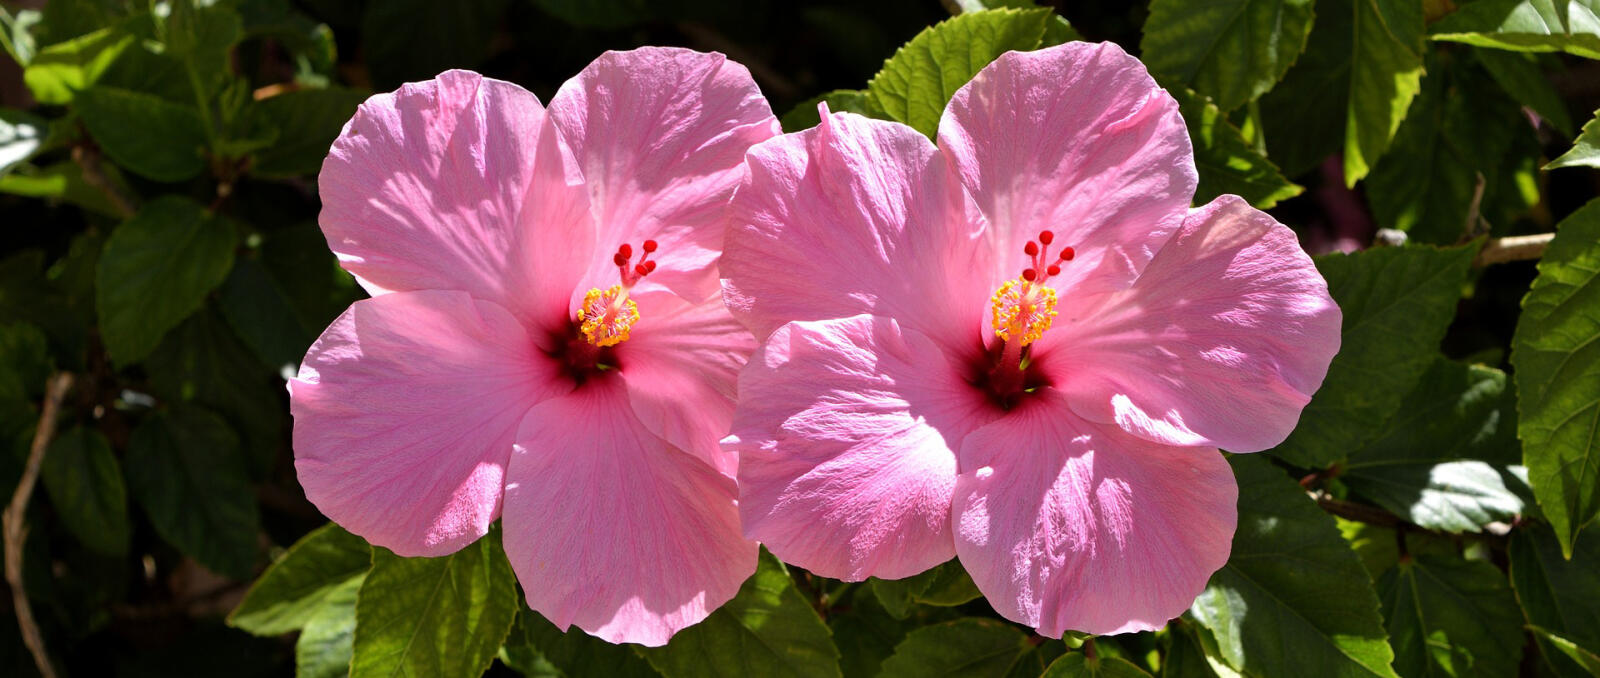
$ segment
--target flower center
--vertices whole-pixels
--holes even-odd
[[[1051,231],[1045,230],[1024,245],[1024,252],[1029,258],[1029,264],[1016,279],[1006,281],[991,296],[992,326],[1000,342],[989,354],[991,362],[986,372],[976,378],[1002,408],[1009,409],[1020,395],[1039,385],[1036,378],[1030,381],[1026,371],[1028,364],[1025,349],[1049,330],[1057,313],[1057,291],[1046,285],[1049,279],[1060,274],[1061,265],[1074,259],[1076,251],[1071,247],[1063,247],[1053,259],[1048,252],[1055,236]]]
[[[1038,340],[1051,326],[1056,314],[1057,292],[1044,284],[1052,277],[1060,273],[1060,263],[1070,261],[1076,256],[1072,247],[1063,247],[1056,259],[1050,259],[1048,249],[1053,240],[1053,232],[1046,230],[1040,233],[1037,241],[1030,240],[1024,247],[1025,254],[1029,256],[1031,265],[1023,270],[1017,279],[1009,280],[1000,286],[991,296],[992,326],[997,336],[1009,346],[1013,344],[1020,349]]]
[[[603,290],[594,287],[587,292],[576,316],[580,331],[588,343],[598,347],[610,347],[627,340],[632,327],[640,317],[636,303],[627,296],[636,283],[656,269],[656,262],[648,259],[657,250],[657,243],[653,240],[645,240],[641,245],[642,254],[637,264],[632,263],[632,246],[622,243],[612,260],[619,270],[620,283]]]

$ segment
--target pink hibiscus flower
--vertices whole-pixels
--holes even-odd
[[[346,309],[312,346],[290,387],[297,473],[310,501],[341,526],[403,556],[441,556],[475,542],[502,516],[504,546],[532,607],[563,629],[573,624],[608,641],[658,645],[731,598],[756,565],[757,546],[741,536],[736,506],[735,457],[717,444],[730,425],[736,374],[756,344],[722,306],[716,271],[731,194],[747,171],[742,162],[748,148],[779,133],[777,123],[746,69],[717,54],[649,48],[603,55],[558,91],[547,108],[518,86],[458,70],[366,101],[334,144],[319,176],[322,230],[341,262],[373,296]]]
[[[999,57],[956,94],[941,120],[937,147],[907,126],[825,111],[819,127],[762,143],[750,153],[751,174],[738,190],[722,269],[728,306],[765,342],[742,373],[730,447],[740,452],[740,508],[747,536],[763,541],[778,557],[823,575],[851,580],[907,577],[957,556],[996,610],[1053,638],[1070,629],[1103,634],[1155,629],[1183,611],[1227,558],[1236,521],[1237,486],[1218,449],[1254,452],[1282,442],[1323,378],[1339,343],[1340,313],[1293,233],[1233,195],[1190,211],[1196,180],[1191,143],[1176,104],[1134,59],[1112,44],[1075,44]]]

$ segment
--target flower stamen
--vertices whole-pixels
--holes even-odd
[[[598,347],[614,346],[629,338],[632,326],[640,317],[636,303],[628,298],[631,288],[657,268],[657,262],[648,259],[659,247],[655,240],[645,240],[641,245],[642,255],[636,264],[632,262],[633,248],[627,243],[620,245],[612,260],[618,268],[620,283],[603,290],[594,287],[588,291],[576,314],[579,328],[587,341]]]

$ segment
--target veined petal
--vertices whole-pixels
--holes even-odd
[[[743,158],[749,147],[779,133],[778,123],[746,68],[722,55],[675,48],[647,47],[623,52],[606,52],[560,89],[550,102],[549,121],[573,156],[586,185],[599,232],[599,242],[584,289],[615,284],[610,257],[618,245],[652,239],[660,243],[659,270],[646,280],[692,300],[706,297],[716,289],[715,263],[726,226],[726,204],[745,172]]]
[[[757,546],[740,535],[734,481],[651,433],[636,419],[618,380],[600,380],[535,407],[523,421],[507,478],[503,543],[531,607],[563,630],[572,624],[607,641],[661,646],[676,632],[701,620],[734,596],[756,566]]]
[[[333,144],[317,181],[324,208],[319,219],[331,249],[370,293],[432,289],[461,290],[520,314],[518,297],[527,283],[517,222],[530,181],[545,111],[534,95],[513,84],[454,69],[428,81],[405,84],[397,92],[375,95],[362,105]]]
[[[642,314],[631,339],[618,346],[621,373],[635,414],[645,427],[674,446],[691,453],[732,479],[737,469],[737,456],[724,450],[718,442],[728,434],[733,416],[738,373],[756,347],[755,339],[728,313],[718,293],[694,305],[664,290],[634,296]]]
[[[999,420],[968,435],[961,448],[962,472],[955,491],[956,548],[962,563],[992,606],[1005,617],[1035,627],[1043,636],[1059,637],[1069,629],[1100,635],[1158,629],[1183,612],[1203,589],[1211,574],[1227,562],[1237,518],[1237,487],[1229,465],[1215,449],[1166,447],[1135,438],[1112,426],[1100,426],[1077,418],[1051,389],[1044,389]]]
[[[949,347],[980,347],[983,310],[996,281],[985,276],[992,267],[987,251],[977,246],[984,227],[957,179],[928,139],[909,127],[844,113],[823,115],[819,127],[764,142],[749,153],[751,174],[734,198],[732,224],[721,266],[728,306],[760,339],[789,321],[848,317],[863,313],[892,317],[904,326],[924,332]]]
[[[327,516],[352,532],[405,556],[437,556],[450,553],[484,535],[500,513],[503,479],[518,426],[531,406],[571,386],[545,356],[539,354],[516,319],[499,306],[453,291],[395,292],[355,303],[330,325],[309,351],[296,379],[290,381],[295,468],[308,498]]]
[[[949,515],[957,468],[954,450],[964,435],[999,413],[962,379],[958,370],[930,338],[883,317],[857,316],[846,319],[786,324],[773,333],[740,377],[740,404],[729,445],[739,451],[740,508],[747,536],[762,542],[781,559],[825,576],[857,581],[870,576],[892,579],[914,575],[954,556]]]
[[[1054,231],[1056,243],[1075,248],[1077,256],[1052,283],[1059,290],[1086,292],[1126,287],[1179,225],[1198,185],[1191,142],[1175,101],[1155,83],[1142,64],[1113,43],[1072,43],[1030,52],[1008,52],[989,64],[955,94],[942,116],[937,140],[989,222],[988,239],[1000,254],[996,280],[1013,277],[1023,244],[1045,228]]]
[[[1066,304],[1037,356],[1078,415],[1100,422],[1113,422],[1135,435],[1163,444],[1216,446],[1236,452],[1252,452],[1276,446],[1289,435],[1312,394],[1318,389],[1340,344],[1341,312],[1328,293],[1326,283],[1299,244],[1293,232],[1231,194],[1194,211],[1131,288]]]

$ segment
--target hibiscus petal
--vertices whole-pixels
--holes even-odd
[[[1001,419],[968,435],[961,448],[962,472],[955,491],[956,548],[962,563],[992,606],[1005,617],[1035,627],[1043,636],[1059,637],[1069,629],[1100,635],[1158,629],[1183,612],[1203,589],[1211,574],[1227,562],[1237,518],[1237,487],[1228,464],[1214,449],[1169,447],[1146,442],[1112,427],[1093,424],[1073,416],[1058,394],[1046,388]]]
[[[1304,406],[1320,385],[1340,344],[1341,314],[1310,258],[1301,249],[1293,232],[1236,196],[1226,195],[1194,211],[1130,289],[1060,305],[1062,313],[1038,350],[1040,366],[1052,374],[1078,414],[1099,422],[1114,422],[1133,434],[1164,444],[1217,446],[1236,452],[1252,452],[1276,446],[1292,431]]]
[[[693,305],[668,292],[658,291],[634,296],[642,316],[629,339],[618,346],[618,358],[633,410],[645,427],[674,446],[689,452],[731,478],[736,473],[737,456],[723,449],[719,441],[728,434],[733,415],[737,376],[756,346],[754,338],[728,312],[717,294]]]
[[[646,47],[630,51],[605,53],[560,89],[550,102],[549,119],[578,163],[600,228],[599,244],[585,289],[615,284],[615,268],[608,262],[617,245],[654,238],[659,244],[659,270],[647,279],[690,299],[704,298],[716,289],[716,277],[712,266],[722,246],[726,204],[744,173],[743,157],[750,146],[780,133],[779,124],[746,68],[720,54],[673,48]]]
[[[988,65],[955,94],[941,118],[938,141],[990,222],[990,240],[998,251],[996,280],[1015,277],[1023,261],[1022,244],[1046,229],[1053,230],[1056,243],[1075,248],[1077,256],[1052,283],[1059,289],[1100,290],[1127,286],[1181,221],[1196,188],[1197,178],[1189,134],[1172,97],[1158,87],[1141,63],[1113,43],[1072,43],[1031,52],[1009,52]]]
[[[971,273],[990,269],[985,251],[976,246],[984,227],[956,177],[927,138],[902,124],[870,120],[854,114],[827,114],[824,107],[820,126],[763,143],[749,153],[751,174],[734,198],[732,224],[721,266],[729,308],[761,339],[786,322],[846,317],[866,313],[895,318],[905,326],[922,331],[953,348],[981,346],[979,332],[993,281]]]
[[[485,78],[473,72],[454,70],[428,81],[406,84],[396,92],[376,95],[362,105],[332,146],[317,181],[324,207],[319,219],[331,249],[370,293],[430,289],[460,290],[520,313],[519,294],[525,290],[523,251],[516,226],[533,172],[534,158],[545,113],[536,96],[513,84]]]
[[[740,404],[729,445],[739,451],[740,507],[746,534],[764,543],[779,558],[824,576],[856,581],[872,576],[891,579],[914,575],[954,556],[949,513],[956,472],[955,444],[998,412],[960,378],[960,374],[931,339],[890,319],[864,315],[846,319],[786,324],[773,333],[740,377]]]
[[[518,425],[530,407],[571,385],[556,373],[554,363],[538,353],[518,322],[503,308],[456,291],[395,292],[355,303],[331,324],[309,351],[296,379],[290,381],[295,466],[306,495],[323,513],[347,529],[404,556],[446,555],[481,537],[500,513],[502,482]]]
[[[732,597],[756,567],[757,546],[740,535],[734,481],[650,433],[636,418],[618,381],[602,380],[586,384],[570,395],[546,401],[529,412],[521,427],[506,486],[504,545],[531,607],[563,630],[571,624],[608,641],[661,646],[676,632],[701,620]]]

